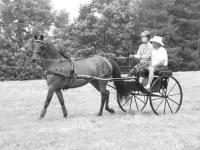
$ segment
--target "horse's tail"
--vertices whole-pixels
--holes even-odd
[[[114,81],[114,84],[116,88],[117,92],[118,93],[120,97],[125,96],[127,96],[128,95],[130,91],[126,85],[124,81]],[[113,78],[121,78],[121,75],[119,66],[116,61],[115,61],[112,59],[109,60],[111,64],[113,69],[112,74]]]

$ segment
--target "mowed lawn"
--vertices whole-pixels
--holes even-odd
[[[143,112],[127,113],[123,113],[119,108],[115,96],[115,91],[111,89],[110,106],[115,109],[116,114],[110,114],[104,110],[103,117],[97,117],[100,105],[100,94],[89,84],[80,88],[64,91],[65,104],[68,110],[68,116],[66,119],[62,117],[62,113],[59,102],[55,94],[45,117],[42,121],[38,119],[46,97],[47,87],[45,80],[27,81],[12,81],[0,82],[0,150],[56,150],[94,150],[141,150],[200,150],[200,72],[179,72],[173,74],[180,82],[183,89],[184,97],[182,106],[178,114],[172,115],[171,114],[160,116],[156,116],[151,110],[149,104]]]

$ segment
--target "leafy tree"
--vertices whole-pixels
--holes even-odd
[[[53,17],[51,12],[50,1],[51,0],[2,0],[4,6],[1,10],[1,26],[3,30],[3,35],[13,43],[16,43],[18,48],[20,48],[23,46],[25,41],[30,38],[33,32],[37,31],[48,32],[53,21]]]
[[[76,57],[86,57],[90,55],[99,54],[108,57],[118,57],[123,58],[131,53],[136,53],[140,42],[140,33],[145,30],[149,30],[155,35],[163,36],[169,56],[169,65],[174,70],[196,70],[200,68],[200,12],[200,0],[94,0],[89,4],[82,6],[79,11],[79,17],[71,24],[69,20],[69,14],[65,10],[57,11],[52,11],[50,0],[0,0],[0,77],[8,79],[34,79],[42,77],[42,68],[34,66],[30,61],[32,54],[31,46],[34,32],[41,32],[55,44],[59,50],[64,52],[66,55],[70,55]],[[118,62],[122,65],[128,65],[128,59],[119,59]]]
[[[59,11],[56,15],[55,13],[54,28],[53,32],[54,34],[54,38],[59,38],[65,40],[67,39],[69,35],[68,36],[69,30],[69,13],[64,10]]]
[[[30,61],[30,55],[27,54],[30,53],[28,48],[24,49],[25,46],[28,43],[30,43],[34,33],[39,31],[43,32],[47,34],[51,26],[54,19],[53,13],[51,11],[50,0],[1,0],[0,19],[0,33],[1,31],[0,40],[1,40],[0,47],[0,51],[2,55],[1,66],[0,70],[2,70],[1,76],[5,76],[9,78],[16,79],[26,79],[22,74],[29,74],[27,78],[33,74],[37,76],[41,76],[41,72],[38,75],[34,74],[38,69],[33,69],[33,65]],[[23,48],[26,52],[25,54],[22,50]]]
[[[177,26],[178,28],[177,32],[175,33],[176,35],[176,42],[178,46],[183,46],[187,48],[189,48],[193,50],[197,50],[198,49],[200,53],[200,12],[199,14],[200,6],[200,1],[198,0],[176,0],[174,6],[173,6],[169,9],[169,13],[173,16],[173,24]]]

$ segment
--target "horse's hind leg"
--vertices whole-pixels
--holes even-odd
[[[101,92],[101,105],[98,115],[101,116],[103,112],[103,108],[105,104],[106,101],[106,104],[105,109],[111,113],[114,113],[114,110],[108,107],[110,106],[108,106],[109,100],[109,96],[110,92],[106,89],[107,82],[103,81],[99,81],[91,84],[95,87],[95,88]]]
[[[96,81],[92,81],[91,83],[100,93],[101,91],[101,104],[100,109],[98,115],[98,116],[102,116],[102,114],[104,106],[106,99],[106,90],[104,90],[104,87],[102,83],[100,85],[100,82]]]
[[[62,111],[63,111],[63,115],[66,119],[67,115],[67,111],[65,106],[64,101],[63,95],[61,89],[57,89],[56,92],[56,94],[58,98],[61,105]]]
[[[53,95],[55,91],[53,87],[54,86],[49,86],[48,91],[48,92],[44,106],[44,107],[40,115],[41,120],[45,115],[47,110],[47,106],[48,107]]]
[[[109,97],[110,93],[107,89],[106,92],[106,96],[107,94],[106,99],[105,110],[106,110],[111,113],[112,113],[116,112],[113,110],[115,109],[109,108]]]

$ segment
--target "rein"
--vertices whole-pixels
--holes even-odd
[[[40,58],[40,60],[45,61],[57,62],[64,61],[71,61],[71,59],[48,59]]]

